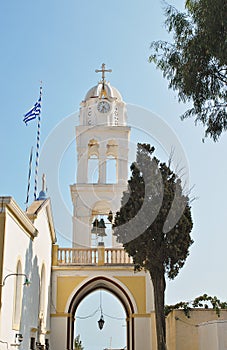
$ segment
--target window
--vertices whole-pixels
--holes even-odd
[[[98,160],[99,152],[99,146],[97,141],[93,139],[89,141],[88,148],[88,183],[98,183],[99,179],[99,158]]]
[[[111,155],[107,157],[106,164],[106,183],[113,184],[117,182],[117,177],[116,170],[117,172],[116,165],[116,159],[112,156]]]
[[[95,154],[88,159],[88,183],[98,183],[99,175],[99,161],[97,156]]]
[[[118,150],[118,146],[116,142],[116,140],[109,140],[107,145],[106,152],[106,183],[112,184],[117,183],[117,168]]]

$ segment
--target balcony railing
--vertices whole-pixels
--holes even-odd
[[[57,247],[57,265],[61,266],[64,265],[118,265],[133,264],[132,258],[128,256],[128,255],[123,248],[111,248],[97,247],[84,249],[80,248],[61,248]]]

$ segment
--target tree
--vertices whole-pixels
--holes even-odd
[[[160,162],[157,158],[153,156],[154,148],[147,144],[138,144],[136,162],[132,163],[131,168],[132,175],[128,182],[128,190],[123,193],[122,201],[120,210],[116,214],[114,220],[114,235],[116,235],[117,241],[122,243],[128,254],[133,257],[133,261],[135,266],[135,270],[145,269],[149,271],[153,283],[155,307],[157,338],[158,350],[162,350],[166,349],[165,314],[164,306],[165,292],[165,276],[167,275],[170,279],[174,279],[184,264],[189,252],[189,247],[193,242],[190,235],[193,225],[191,215],[190,202],[188,196],[183,194],[183,190],[181,180],[170,168],[170,166]]]
[[[74,338],[74,342],[75,350],[83,350],[84,348],[82,345],[82,341],[80,339],[80,335],[77,335],[75,339]]]
[[[181,117],[183,119],[190,117],[194,117],[196,123],[201,122],[205,128],[205,137],[210,136],[216,142],[223,131],[227,130],[227,51],[227,0],[186,0],[185,12],[180,12],[171,6],[167,6],[165,13],[166,17],[165,23],[168,32],[173,34],[174,43],[170,43],[165,41],[155,41],[151,43],[152,53],[148,61],[155,63],[156,67],[160,69],[169,82],[169,88],[178,91],[178,95],[179,101],[186,102],[191,101],[193,106],[184,113]]]
[[[204,294],[196,298],[192,301],[186,302],[180,302],[174,305],[166,305],[165,308],[165,314],[167,315],[173,310],[177,309],[181,309],[185,312],[184,313],[187,318],[190,318],[190,312],[195,308],[204,308],[206,309],[211,308],[216,311],[216,314],[220,317],[221,310],[226,309],[227,309],[227,302],[222,302],[215,296],[213,297],[206,294]]]

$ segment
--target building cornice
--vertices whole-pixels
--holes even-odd
[[[48,221],[50,232],[52,243],[55,243],[56,241],[56,236],[54,227],[52,211],[51,207],[51,203],[49,198],[48,198],[44,200],[38,200],[32,203],[30,207],[28,208],[27,215],[30,220],[34,223],[35,220],[38,216],[41,211],[45,209],[46,211]]]
[[[38,232],[38,231],[33,224],[24,211],[22,210],[11,196],[3,196],[5,197],[0,197],[0,215],[6,215],[7,212],[16,220],[29,236],[33,239],[37,236]]]

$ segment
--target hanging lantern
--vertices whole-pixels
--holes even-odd
[[[101,316],[98,322],[99,329],[102,330],[105,322],[102,313]]]
[[[102,308],[102,291],[100,288],[100,306],[101,316],[99,320],[96,322],[98,322],[98,326],[100,330],[102,330],[105,322],[104,320]]]

